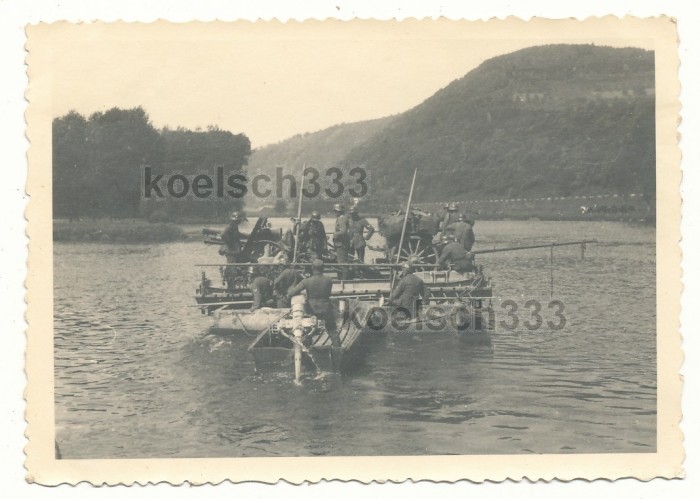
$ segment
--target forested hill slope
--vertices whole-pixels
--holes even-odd
[[[367,141],[395,117],[387,117],[378,119],[352,123],[339,124],[316,132],[299,134],[275,144],[262,147],[254,150],[250,158],[247,169],[253,176],[257,172],[265,173],[271,176],[277,167],[283,167],[286,173],[296,173],[300,171],[303,164],[314,167],[323,172],[332,167],[337,166],[342,159],[355,147]],[[269,200],[256,200],[252,195],[247,200],[248,204],[253,204],[257,201],[269,204]]]
[[[577,194],[643,192],[652,200],[655,180],[654,54],[640,49],[600,47],[589,45],[549,45],[529,48],[488,60],[462,78],[454,81],[418,106],[394,118],[367,140],[352,149],[343,160],[344,165],[366,165],[371,171],[371,204],[378,206],[405,199],[414,168],[420,168],[415,197],[420,201],[460,200],[493,197],[567,196]]]

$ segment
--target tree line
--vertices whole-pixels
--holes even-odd
[[[251,153],[250,140],[243,134],[236,134],[211,126],[204,130],[157,128],[152,124],[147,113],[140,106],[132,109],[115,108],[85,116],[73,111],[54,119],[52,129],[53,203],[54,217],[71,219],[108,217],[113,218],[145,218],[154,221],[183,221],[189,219],[223,220],[231,211],[241,209],[244,201],[226,196],[201,199],[190,196],[184,198],[144,199],[144,168],[149,165],[152,171],[167,175],[191,175],[206,174],[214,178],[218,167],[222,167],[227,171],[243,170]]]

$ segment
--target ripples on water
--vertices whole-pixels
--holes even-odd
[[[554,297],[565,304],[566,327],[560,331],[498,328],[487,345],[465,342],[449,336],[396,335],[375,339],[364,363],[351,375],[308,380],[302,389],[294,385],[291,373],[257,375],[248,352],[249,337],[224,337],[207,334],[208,319],[190,306],[199,275],[193,264],[220,260],[215,249],[195,242],[154,245],[57,244],[54,249],[55,331],[55,388],[57,439],[64,458],[175,457],[418,454],[655,452],[656,422],[655,250],[653,229],[606,223],[537,222],[480,222],[476,227],[479,248],[594,237],[602,243],[589,246],[582,262],[578,247],[554,249]],[[551,319],[549,249],[487,255],[480,257],[495,285],[494,307],[501,311],[501,300],[512,299],[522,308],[529,298],[542,301],[544,320]]]

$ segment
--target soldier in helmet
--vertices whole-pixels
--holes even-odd
[[[227,263],[236,263],[240,261],[241,252],[243,248],[243,237],[249,236],[240,232],[239,225],[243,218],[241,213],[236,211],[231,214],[229,224],[220,235],[223,245],[218,252],[226,256]],[[235,288],[235,271],[234,267],[226,267],[224,271],[224,279],[229,290]]]
[[[340,203],[335,203],[333,210],[336,216],[335,229],[333,236],[333,242],[336,254],[336,262],[343,264],[348,262],[349,257],[351,233],[350,228],[350,220],[344,213],[344,209]],[[349,274],[347,267],[341,267],[338,272],[338,278],[342,280],[347,280]]]
[[[440,223],[440,232],[446,232],[448,226],[457,221],[458,215],[457,203],[452,202],[447,205],[447,208]]]
[[[467,221],[467,217],[463,214],[460,213],[456,222],[451,224],[446,227],[446,232],[452,234],[457,242],[461,244],[468,251],[470,251],[474,242],[474,234],[472,229],[473,221],[471,226]]]
[[[316,210],[312,212],[310,219],[306,222],[305,227],[303,232],[306,246],[311,254],[314,258],[321,259],[327,252],[327,238],[324,225],[322,221],[320,212]]]
[[[391,293],[388,302],[389,305],[394,305],[402,309],[405,309],[411,318],[417,317],[421,301],[424,294],[424,283],[422,279],[414,274],[414,267],[412,261],[406,261],[402,266],[402,270],[400,275],[400,279],[398,283]]]
[[[269,279],[261,275],[255,266],[249,267],[250,284],[250,288],[253,294],[253,302],[250,310],[256,310],[263,307],[269,307],[273,306],[273,291],[272,284]]]
[[[357,259],[361,262],[364,262],[366,241],[370,239],[375,231],[375,228],[363,217],[358,214],[356,207],[352,206],[349,210],[351,239],[350,244],[350,256],[357,255]],[[364,234],[365,229],[368,231]]]
[[[453,234],[448,233],[443,236],[443,242],[446,243],[439,258],[438,263],[440,266],[444,267],[449,264],[455,271],[462,273],[473,271],[475,268],[473,254],[466,250],[462,244],[456,241]]]
[[[242,215],[236,211],[231,214],[229,224],[220,235],[221,239],[224,245],[224,253],[227,259],[227,263],[234,263],[238,261],[238,258],[242,249],[242,234],[239,229],[239,225],[242,220]]]

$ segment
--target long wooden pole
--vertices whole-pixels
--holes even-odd
[[[403,223],[401,235],[399,245],[397,250],[397,254],[396,263],[398,264],[400,260],[401,250],[405,235],[412,199],[417,172],[417,167],[414,171],[411,187],[407,204],[406,211]]]
[[[295,238],[294,250],[292,263],[296,263],[297,253],[298,253],[299,241],[301,222],[302,204],[303,196],[305,165],[304,161],[301,173],[301,188],[299,194],[298,213],[297,220],[297,224]]]
[[[486,254],[502,252],[517,251],[530,249],[543,248],[594,243],[599,242],[596,240],[583,240],[570,242],[510,247],[471,251],[474,254]],[[248,263],[231,263],[229,264],[219,263],[217,264],[195,264],[196,267],[236,267],[263,266],[282,266],[287,265],[280,263],[258,263],[254,264]],[[325,266],[329,267],[334,267],[351,266],[355,267],[359,266],[371,268],[394,268],[400,265],[398,263],[382,264],[367,264],[345,263],[330,263]],[[438,267],[440,265],[432,264],[422,264],[421,267],[429,268]],[[312,266],[312,263],[299,263],[298,266]]]
[[[590,243],[597,243],[597,240],[581,240],[583,241],[578,241],[559,243],[555,243],[536,245],[521,246],[501,248],[495,248],[491,249],[481,250],[472,251],[473,254],[485,254],[501,252],[522,250],[540,248],[545,248],[562,246],[583,244]]]

